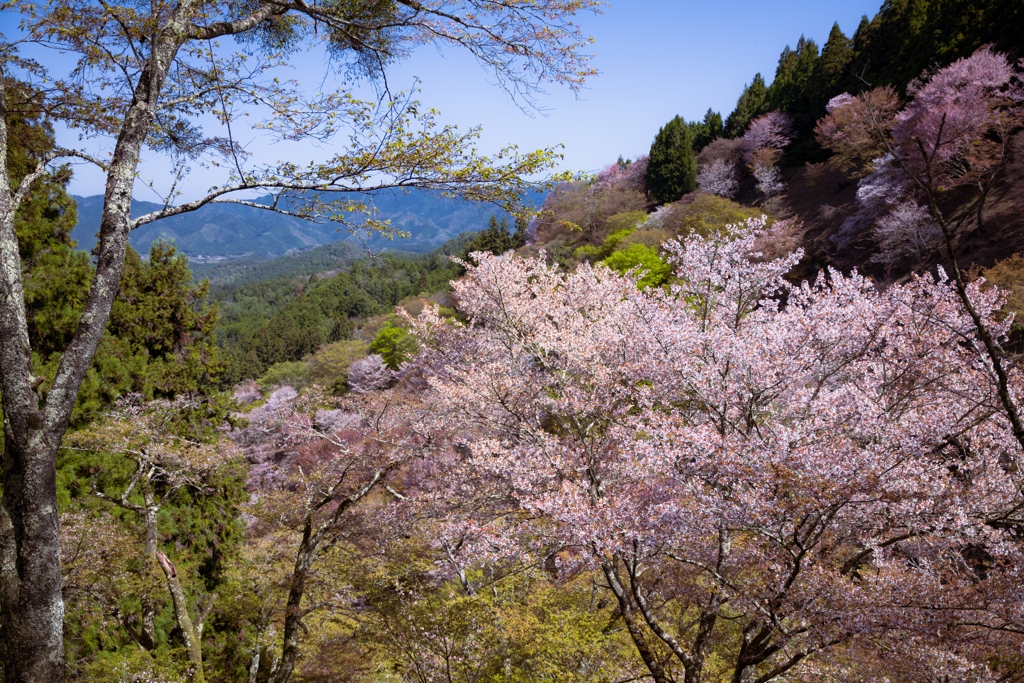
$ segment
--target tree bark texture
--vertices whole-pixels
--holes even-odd
[[[141,73],[110,161],[101,225],[96,271],[75,335],[64,353],[44,406],[35,391],[17,235],[13,226],[20,199],[18,189],[11,186],[5,153],[0,153],[0,341],[0,386],[4,418],[3,495],[0,501],[0,658],[7,683],[61,683],[65,677],[59,535],[56,493],[56,454],[68,424],[82,380],[90,366],[119,288],[130,229],[130,203],[141,150],[154,120],[158,96],[183,35],[183,16],[193,3],[183,2],[154,42],[152,53]],[[7,96],[0,77],[0,150],[7,150]]]

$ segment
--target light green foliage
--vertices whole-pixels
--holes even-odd
[[[644,214],[647,201],[640,190],[620,184],[603,185],[590,183],[568,183],[560,186],[547,196],[540,215],[535,223],[537,243],[542,245],[549,257],[561,263],[568,263],[574,255],[575,250],[582,246],[599,247],[608,235],[625,226],[608,223],[613,217],[631,213]],[[587,251],[581,253],[586,257]]]
[[[392,370],[397,370],[401,364],[410,359],[418,349],[417,343],[413,337],[406,329],[389,325],[380,330],[369,345],[368,349],[371,354],[379,354],[387,366]]]
[[[677,200],[697,187],[697,170],[693,144],[693,134],[688,124],[681,117],[676,116],[659,130],[651,146],[645,181],[649,194],[660,203],[669,203]]]
[[[308,364],[303,361],[287,361],[274,364],[259,378],[258,382],[261,387],[265,391],[274,387],[287,385],[297,389],[303,388],[309,381],[310,370]]]
[[[646,220],[647,216],[646,212],[642,211],[629,211],[611,215],[606,222],[606,228],[610,234],[606,240],[611,239],[613,234],[626,232],[630,231]]]
[[[664,221],[664,228],[674,236],[685,237],[691,234],[707,236],[720,232],[728,225],[733,225],[744,222],[747,218],[761,217],[763,210],[745,207],[727,198],[706,194],[697,194],[691,202],[672,205],[672,211]]]
[[[499,576],[477,570],[469,572],[466,579],[476,588],[470,593],[458,582],[436,585],[424,580],[431,567],[426,557],[412,557],[410,563],[391,562],[361,577],[357,583],[371,608],[361,637],[374,644],[377,667],[372,675],[358,680],[449,681],[453,683],[537,683],[548,680],[563,683],[604,683],[631,679],[640,664],[626,632],[609,602],[595,593],[591,575],[584,575],[557,584],[535,569]]]
[[[323,347],[308,360],[308,383],[321,386],[336,394],[341,394],[345,390],[348,366],[353,362],[369,354],[367,342],[360,340],[345,340]]]
[[[671,274],[671,267],[660,258],[656,250],[643,244],[635,243],[621,251],[617,251],[602,261],[604,265],[621,273],[625,273],[635,269],[646,272],[637,282],[640,289],[659,286],[667,282]]]
[[[618,248],[621,242],[635,231],[637,226],[647,218],[647,214],[642,211],[631,211],[612,215],[605,221],[606,228],[612,232],[604,240],[600,246],[585,245],[576,249],[573,256],[579,260],[599,261],[606,258]]]

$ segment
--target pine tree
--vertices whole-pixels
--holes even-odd
[[[844,34],[836,22],[832,28],[810,80],[810,94],[813,115],[816,121],[825,115],[825,106],[831,98],[843,92],[849,76],[847,69],[854,57],[853,41]]]
[[[646,178],[646,186],[651,196],[660,203],[669,203],[696,189],[696,163],[693,147],[692,132],[686,122],[680,117],[676,116],[658,131],[651,148]]]
[[[187,258],[168,243],[156,242],[151,246],[149,260],[144,262],[138,253],[129,247],[119,295],[113,306],[108,331],[118,342],[119,355],[125,358],[144,358],[144,376],[136,378],[135,390],[144,394],[170,398],[180,393],[196,391],[214,381],[223,370],[217,351],[213,330],[220,315],[216,306],[207,303],[209,282],[194,284]]]
[[[16,213],[15,224],[21,259],[29,337],[36,354],[35,363],[46,362],[55,351],[66,346],[77,324],[80,309],[88,289],[91,268],[87,254],[77,251],[70,235],[78,220],[74,200],[67,194],[66,187],[71,178],[70,168],[65,166],[41,178],[32,186],[30,195]],[[52,150],[54,143],[52,127],[37,113],[22,110],[15,113],[8,119],[9,139],[6,155],[13,182],[19,182],[40,158]],[[9,100],[26,98],[22,88],[15,86],[9,93]]]
[[[754,77],[751,83],[747,85],[738,100],[736,107],[726,120],[725,125],[725,135],[734,139],[742,135],[751,121],[759,115],[766,112],[765,105],[767,89],[763,78],[759,72]]]
[[[689,124],[691,129],[693,140],[692,147],[695,154],[699,152],[714,140],[723,136],[724,132],[723,120],[721,114],[709,108],[706,113],[702,121]]]
[[[799,127],[808,127],[813,124],[814,118],[811,111],[809,87],[814,70],[819,58],[819,52],[816,43],[801,36],[795,50],[786,47],[781,54],[775,77],[767,93],[764,108],[768,110],[778,110],[789,114]]]

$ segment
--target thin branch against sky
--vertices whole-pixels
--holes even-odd
[[[874,16],[881,0],[772,0],[722,0],[712,3],[689,0],[611,0],[603,15],[583,18],[583,30],[594,37],[594,64],[601,74],[589,81],[579,97],[559,87],[537,98],[537,110],[525,110],[497,88],[489,86],[488,74],[469,56],[421,48],[413,57],[394,65],[388,74],[388,87],[397,91],[419,86],[422,104],[440,109],[442,121],[458,124],[462,129],[482,125],[481,150],[488,153],[513,142],[525,150],[565,143],[563,170],[594,172],[620,156],[633,157],[646,152],[658,128],[677,114],[689,120],[700,119],[709,107],[727,116],[746,83],[759,71],[770,84],[781,50],[804,36],[823,46],[834,21],[851,36],[863,15]],[[257,131],[234,130],[249,153],[266,160],[322,158],[332,150],[309,143],[293,145],[263,141]],[[334,76],[326,56],[314,52],[294,56],[290,77],[304,79],[314,91]],[[182,202],[195,198],[215,183],[219,173],[194,166],[178,185]],[[103,193],[103,174],[85,165],[77,168],[70,192],[84,196]],[[164,156],[141,167],[141,179],[158,182],[171,176]],[[17,33],[15,14],[0,15],[0,31],[9,37]],[[58,70],[71,60],[45,50],[38,57]],[[157,195],[140,182],[136,197],[158,202]],[[357,87],[362,97],[373,98],[375,88],[367,82]],[[76,143],[76,132],[58,131],[68,144]]]

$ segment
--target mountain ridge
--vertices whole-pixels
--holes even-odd
[[[462,233],[485,229],[491,215],[507,216],[506,212],[495,206],[446,197],[435,191],[413,189],[406,191],[383,192],[371,195],[351,193],[352,197],[376,208],[378,219],[389,220],[395,229],[410,235],[395,241],[378,235],[352,235],[340,230],[333,224],[316,223],[245,205],[224,203],[208,204],[193,212],[165,218],[142,226],[131,234],[130,243],[138,251],[147,254],[153,241],[164,240],[173,242],[179,251],[196,260],[250,257],[266,259],[341,241],[357,242],[371,249],[399,248],[404,251],[426,252],[438,247]],[[87,197],[75,196],[78,207],[78,222],[72,234],[81,249],[90,250],[95,246],[103,202],[102,194]],[[162,204],[133,199],[132,217],[162,209]],[[527,198],[527,204],[540,205],[544,195],[538,191]],[[254,201],[269,203],[269,196]]]

